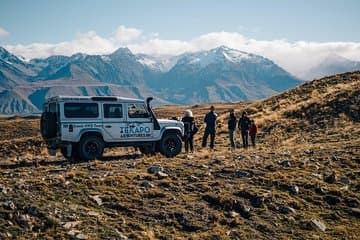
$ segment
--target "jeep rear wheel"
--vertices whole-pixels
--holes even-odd
[[[81,140],[78,147],[78,151],[79,155],[82,160],[88,160],[101,159],[103,154],[104,148],[104,143],[102,139],[96,136],[86,136],[81,139]]]
[[[173,157],[180,153],[181,151],[182,143],[181,138],[178,134],[174,133],[171,133],[164,135],[159,144],[160,152],[167,157]]]

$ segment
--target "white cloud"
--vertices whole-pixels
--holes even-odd
[[[152,39],[148,41],[127,46],[135,53],[160,54],[180,54],[186,52],[191,52],[210,49],[223,45],[233,48],[261,55],[270,59],[295,75],[300,76],[307,70],[317,64],[329,54],[336,54],[354,60],[360,60],[360,43],[354,42],[327,42],[323,43],[298,41],[299,42],[290,42],[285,39],[267,41],[248,38],[236,32],[214,32],[199,36],[189,41]]]
[[[103,38],[98,35],[93,31],[88,31],[90,32],[77,34],[76,38],[74,40],[61,42],[55,44],[43,43],[34,43],[27,45],[6,45],[7,50],[8,50],[16,55],[22,56],[27,59],[38,58],[42,58],[47,57],[53,55],[65,55],[69,56],[79,52],[89,54],[104,54],[112,52],[116,49],[115,45],[108,39]]]
[[[3,28],[0,27],[0,38],[6,37],[10,35],[10,33]]]
[[[150,39],[144,42],[143,42],[136,44],[130,44],[128,45],[129,49],[135,53],[143,53],[153,55],[176,55],[181,54],[185,52],[191,52],[199,50],[195,48],[188,42],[177,40],[164,40],[157,38],[153,39]]]
[[[113,41],[120,43],[127,43],[132,41],[138,38],[142,33],[142,31],[138,29],[134,28],[129,28],[122,25],[120,25],[113,33]]]
[[[213,32],[196,37],[187,41],[163,39],[156,33],[144,35],[141,30],[134,28],[128,28],[124,26],[119,26],[113,33],[111,37],[107,38],[101,37],[93,31],[77,35],[74,40],[62,42],[56,44],[40,43],[35,43],[28,45],[11,45],[5,46],[9,51],[27,58],[44,57],[56,54],[65,55],[71,55],[80,52],[90,54],[108,54],[114,51],[121,46],[125,46],[135,53],[142,53],[154,55],[176,55],[188,52],[192,52],[214,48],[223,45],[233,48],[261,55],[270,59],[295,75],[301,76],[303,72],[318,63],[325,57],[330,54],[336,54],[354,60],[360,60],[360,42],[307,42],[303,41],[291,42],[285,39],[271,40],[258,40],[249,38],[237,32]]]

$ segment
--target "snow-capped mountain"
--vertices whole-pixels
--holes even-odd
[[[310,80],[340,73],[350,72],[353,71],[360,70],[360,62],[358,61],[353,61],[343,57],[336,54],[333,54],[326,56],[320,63],[312,68],[301,77],[307,80]]]
[[[183,57],[176,64],[189,64],[198,65],[201,67],[205,67],[211,64],[216,63],[223,63],[228,62],[239,63],[248,61],[259,62],[263,59],[261,56],[259,56],[234,49],[229,48],[225,46],[223,46],[207,51],[196,52],[198,53],[184,54]]]
[[[10,53],[4,48],[0,47],[0,89],[6,89],[11,88],[15,86],[27,83],[27,77],[35,74],[33,70],[21,59]]]
[[[0,47],[0,59],[3,61],[7,62],[9,64],[21,64],[23,63],[23,59],[21,59],[10,53],[4,48]]]
[[[149,82],[150,86],[160,92],[162,96],[170,102],[191,104],[197,102],[232,101],[262,98],[293,87],[301,83],[297,79],[268,59],[262,57],[257,55],[240,51],[223,46],[211,50],[188,54],[184,54],[168,72],[164,73],[162,77]]]
[[[42,104],[47,97],[58,95],[118,95],[129,97],[144,98],[148,96],[154,96],[158,104],[188,104],[213,101],[236,101],[263,98],[301,83],[297,79],[268,59],[257,55],[222,46],[221,47],[202,52],[184,54],[177,56],[151,56],[143,54],[133,54],[128,48],[121,48],[108,55],[90,55],[78,53],[71,56],[53,56],[43,59],[35,59],[25,62],[0,47],[0,114],[9,114],[39,112]]]
[[[179,56],[152,56],[144,54],[137,54],[136,57],[137,61],[146,67],[155,71],[164,72],[166,72],[170,70],[177,62],[179,58]]]

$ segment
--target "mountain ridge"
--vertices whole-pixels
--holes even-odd
[[[309,80],[322,78],[322,77],[334,75],[336,74],[349,72],[356,71],[360,70],[360,61],[355,61],[344,57],[337,54],[329,54],[323,58],[321,62],[311,68],[306,72],[303,74],[302,78]]]
[[[127,97],[133,97],[144,98],[150,95],[154,96],[157,100],[156,104],[188,104],[213,101],[224,102],[264,98],[300,84],[300,80],[290,74],[270,60],[261,56],[233,49],[225,46],[221,46],[210,50],[184,54],[176,57],[161,58],[142,54],[134,54],[127,48],[120,48],[108,55],[91,55],[79,53],[68,56],[57,55],[42,59],[33,59],[26,62],[12,55],[4,49],[0,50],[7,56],[0,59],[0,87],[1,91],[7,90],[13,96],[18,96],[19,88],[28,89],[20,99],[26,99],[38,108],[44,97],[42,93],[46,92],[46,97],[54,96],[50,94],[66,94],[70,92],[81,95],[88,94],[121,95]],[[6,113],[20,114],[24,109],[20,108],[11,110],[7,107]],[[6,59],[12,59],[17,65],[8,64]],[[100,91],[93,89],[94,84],[99,84]],[[0,104],[9,106],[4,97]],[[44,88],[56,88],[45,92]],[[85,91],[88,85],[91,91]],[[127,90],[122,93],[119,89]],[[34,111],[33,107],[27,111]],[[41,112],[40,108],[35,112]],[[109,89],[105,92],[103,88]]]

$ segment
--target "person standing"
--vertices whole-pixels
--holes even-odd
[[[256,143],[255,145],[257,130],[258,130],[254,120],[251,120],[251,124],[249,132],[250,139],[251,137],[252,146],[255,147]]]
[[[230,142],[232,148],[235,148],[234,135],[235,130],[236,128],[237,120],[235,114],[234,109],[231,109],[230,111],[230,115],[228,121],[228,127]]]
[[[184,124],[184,138],[185,150],[187,154],[189,151],[189,146],[191,154],[194,150],[193,143],[193,138],[197,128],[196,127],[195,122],[192,111],[190,110],[186,110],[182,119],[182,121]]]
[[[214,144],[216,131],[217,113],[216,115],[214,106],[211,106],[210,108],[210,112],[207,113],[204,119],[204,123],[206,123],[205,131],[204,134],[202,142],[202,147],[206,147],[208,137],[210,134],[210,147],[212,151],[214,148]]]
[[[241,133],[242,138],[243,142],[243,147],[246,148],[248,147],[248,133],[250,126],[250,120],[247,116],[247,112],[246,114],[245,110],[242,114],[242,116],[239,120],[238,127]]]

